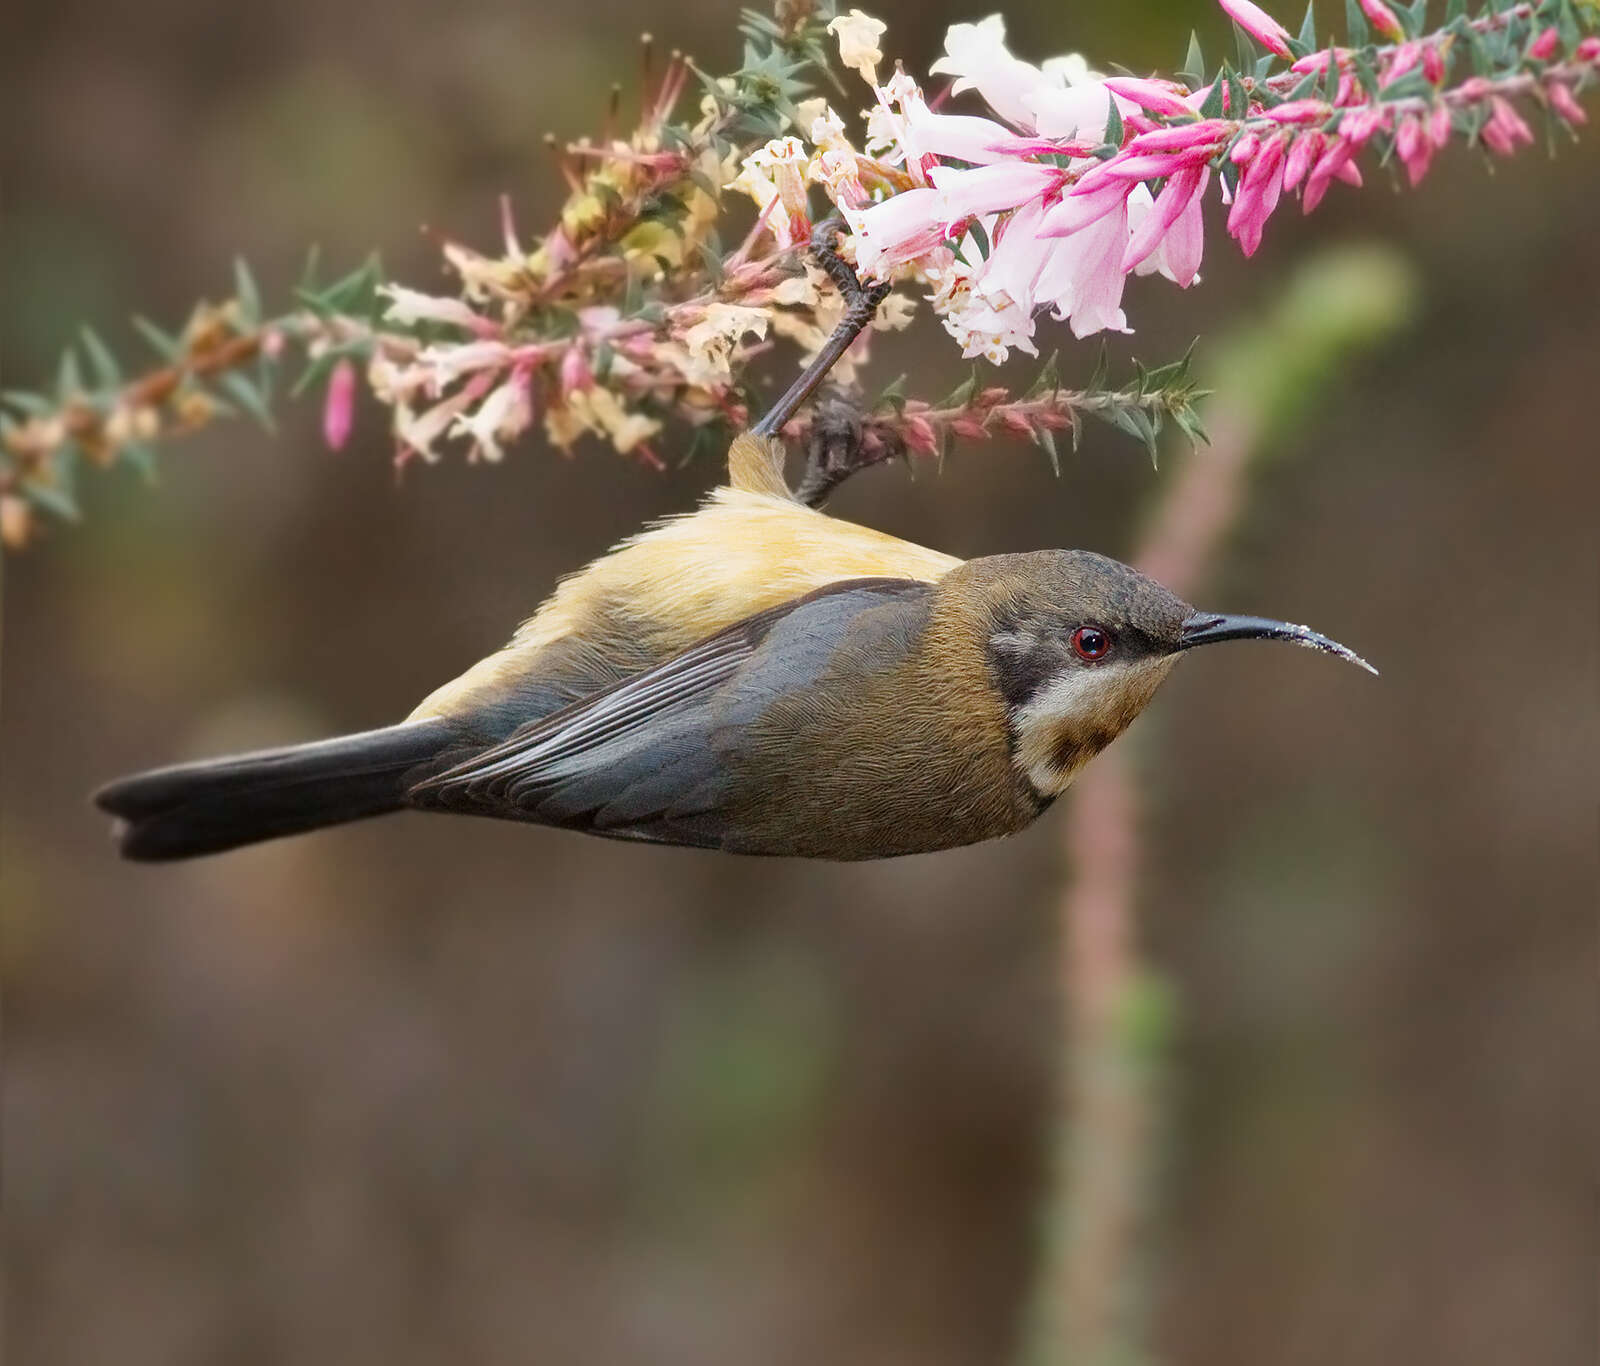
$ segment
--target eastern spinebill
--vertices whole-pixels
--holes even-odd
[[[400,725],[303,745],[161,769],[112,782],[94,800],[115,818],[120,852],[132,860],[176,860],[400,810],[442,811],[524,821],[628,840],[757,854],[855,860],[939,850],[1014,833],[1029,825],[1140,713],[1187,649],[1242,638],[1288,640],[1370,667],[1349,649],[1301,625],[1200,611],[1125,564],[1084,550],[1040,551],[964,561],[827,515],[796,499],[784,479],[780,429],[875,309],[879,294],[858,287],[841,334],[757,428],[731,443],[728,480],[694,512],[651,527],[562,582],[507,644],[428,697]]]

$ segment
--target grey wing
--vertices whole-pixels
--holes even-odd
[[[740,727],[756,717],[774,697],[791,688],[809,686],[822,674],[851,621],[885,603],[923,604],[933,586],[913,579],[845,580],[736,624],[667,661],[527,726],[494,746],[414,787],[409,795],[417,807],[532,821],[629,839],[713,847],[723,843],[732,779],[724,758]]]

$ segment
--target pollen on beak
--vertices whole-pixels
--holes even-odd
[[[1178,650],[1235,639],[1261,639],[1282,640],[1334,655],[1377,675],[1378,671],[1368,662],[1349,648],[1305,626],[1249,616],[1196,612],[1182,623]]]

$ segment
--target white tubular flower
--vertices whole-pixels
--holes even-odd
[[[712,303],[708,307],[702,320],[687,330],[683,339],[690,356],[717,377],[725,380],[731,375],[730,364],[733,351],[746,334],[753,333],[760,339],[766,336],[769,318],[764,310],[723,303]]]
[[[383,315],[385,319],[404,326],[427,322],[443,323],[471,330],[482,324],[485,320],[460,299],[433,296],[395,284],[386,284],[378,287],[377,293],[388,298],[390,302]]]
[[[822,105],[821,111],[813,115],[803,126],[807,128],[810,140],[820,151],[835,150],[850,150],[844,122],[840,116],[829,106],[819,100],[815,102]],[[806,107],[814,102],[808,101],[801,105],[802,119],[808,111]]]
[[[878,46],[878,40],[888,27],[885,23],[853,8],[849,14],[837,17],[829,23],[827,31],[838,40],[841,64],[856,71],[870,84],[876,85],[876,67],[883,55]]]
[[[532,410],[529,377],[516,374],[488,394],[473,414],[458,414],[450,425],[451,434],[469,437],[475,451],[490,462],[499,462],[503,457],[501,441],[513,439],[527,429],[532,420]]]
[[[799,138],[787,137],[773,140],[744,159],[740,175],[729,187],[749,194],[763,213],[781,249],[809,240],[810,226],[805,186],[810,161]]]
[[[1006,47],[1004,21],[1000,15],[992,15],[977,24],[965,23],[951,26],[946,35],[945,56],[931,65],[930,72],[954,76],[953,93],[975,89],[996,113],[1023,131],[1034,132],[1033,116],[1024,96],[1050,79],[1040,69],[1013,56]]]
[[[510,349],[504,342],[484,340],[453,345],[439,345],[427,347],[419,353],[418,362],[423,366],[436,393],[467,374],[474,371],[502,367],[510,360]]]

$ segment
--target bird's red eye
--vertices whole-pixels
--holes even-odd
[[[1111,651],[1111,640],[1108,634],[1101,628],[1091,625],[1084,625],[1075,629],[1071,637],[1071,644],[1076,654],[1083,660],[1093,662],[1102,659]]]

